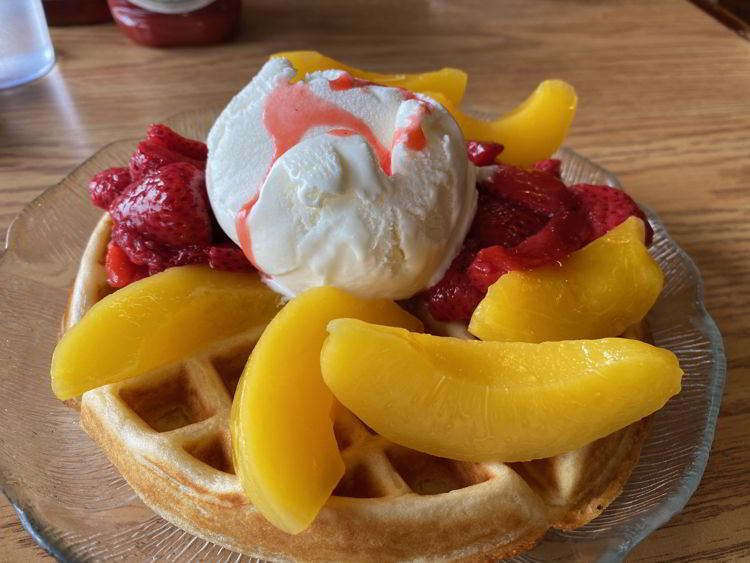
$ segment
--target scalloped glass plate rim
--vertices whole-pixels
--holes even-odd
[[[696,309],[699,319],[701,333],[705,335],[710,345],[712,366],[709,378],[709,391],[706,413],[706,423],[700,436],[699,448],[694,451],[687,466],[680,476],[680,486],[658,505],[639,517],[621,524],[633,526],[630,532],[618,543],[597,556],[597,561],[619,561],[639,543],[683,508],[697,488],[706,466],[713,438],[726,376],[726,362],[721,335],[715,323],[704,307],[702,278],[698,269],[688,254],[667,235],[680,261],[695,281]],[[53,537],[45,533],[43,524],[31,510],[25,510],[21,505],[20,498],[23,487],[9,482],[5,474],[0,472],[0,486],[18,514],[22,524],[40,546],[61,561],[74,561],[79,559],[70,553],[63,540]],[[60,182],[37,197],[20,212],[10,225],[6,240],[6,250],[20,243],[16,234],[16,226],[42,209],[57,190],[64,190],[66,181],[85,165],[86,160]],[[622,189],[621,185],[615,176],[599,165],[567,148],[560,149],[560,157],[580,160],[605,176],[609,185]],[[168,124],[176,120],[203,119],[217,110],[213,108],[180,113],[164,121]],[[646,206],[642,206],[654,224],[664,228],[657,214]],[[137,139],[126,139],[114,142],[101,148],[91,158],[113,145],[126,141],[137,142]],[[10,268],[3,254],[0,258],[0,270]]]

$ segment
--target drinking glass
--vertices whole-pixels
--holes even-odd
[[[0,0],[0,88],[5,88],[25,83],[41,76],[48,72],[54,64],[55,58],[42,5],[41,0]]]

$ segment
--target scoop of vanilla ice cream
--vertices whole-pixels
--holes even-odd
[[[332,285],[365,297],[400,299],[409,297],[440,281],[460,247],[476,211],[475,168],[468,162],[462,133],[451,115],[432,99],[395,88],[358,83],[337,87],[343,71],[326,71],[309,74],[302,82],[289,86],[296,72],[287,60],[273,58],[229,104],[212,128],[208,138],[209,156],[206,174],[209,197],[218,222],[230,238],[241,245],[271,288],[289,297],[315,286]]]

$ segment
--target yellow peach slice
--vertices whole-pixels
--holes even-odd
[[[339,319],[328,324],[329,335],[320,354],[323,379],[338,400],[374,430],[395,443],[441,457],[470,461],[521,461],[549,457],[584,446],[654,412],[680,390],[682,372],[673,353],[635,340],[616,338],[535,344],[475,341],[413,333],[403,329],[373,325],[351,319]]]
[[[561,80],[544,80],[528,98],[513,110],[495,120],[489,121],[477,119],[462,112],[452,100],[438,92],[425,92],[439,102],[454,116],[467,140],[490,141],[504,145],[504,149],[498,158],[500,162],[520,166],[528,166],[537,161],[549,157],[562,143],[573,121],[577,105],[577,97],[574,87]]]
[[[361,299],[331,286],[309,289],[289,302],[268,326],[255,347],[238,384],[232,408],[230,423],[235,468],[245,493],[255,506],[272,524],[291,534],[299,533],[312,522],[344,473],[344,465],[334,436],[331,412],[334,398],[323,382],[320,371],[320,353],[329,320],[341,317],[356,317],[373,322],[421,330],[421,322],[391,301]]]
[[[472,315],[469,331],[482,340],[533,342],[600,338],[620,335],[628,327],[639,322],[653,306],[663,287],[663,275],[658,264],[649,254],[644,244],[644,224],[638,217],[630,217],[626,221],[563,260],[560,264],[537,268],[527,271],[514,271],[501,276],[491,287]]]
[[[282,57],[288,59],[298,72],[296,80],[303,78],[307,73],[329,69],[343,70],[358,78],[387,86],[402,88],[415,92],[438,92],[453,104],[458,105],[463,97],[467,82],[467,74],[459,69],[446,68],[436,71],[414,74],[387,74],[370,72],[354,68],[314,51],[289,51],[273,54],[271,58]]]
[[[170,269],[129,285],[104,298],[93,306],[82,319],[63,336],[54,352],[51,365],[51,384],[57,397],[64,400],[103,385],[117,382],[178,360],[212,343],[270,321],[281,307],[279,296],[266,287],[255,274],[218,271],[202,266],[187,266]]]

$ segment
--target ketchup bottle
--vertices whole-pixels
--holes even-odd
[[[214,44],[224,42],[231,38],[238,25],[241,9],[241,0],[107,0],[113,17],[118,25],[134,42],[151,47],[196,46]]]
[[[82,25],[93,24],[112,20],[111,15],[106,0],[43,0],[43,5],[47,22],[51,26]]]

